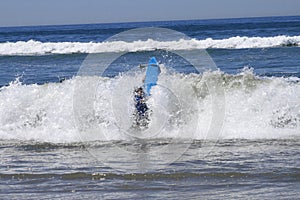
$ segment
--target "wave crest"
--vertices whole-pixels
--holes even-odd
[[[115,41],[94,43],[96,42],[90,42],[86,43],[80,42],[42,42],[33,40],[25,41],[12,42],[0,43],[0,55],[33,55],[56,54],[92,53],[115,52],[126,52],[149,51],[157,49],[170,50],[181,50],[204,49],[211,49],[215,48],[232,49],[255,48],[270,48],[275,47],[296,46],[300,46],[300,36],[286,36],[264,37],[243,37],[237,36],[225,39],[216,39],[208,38],[204,40],[191,39],[189,40],[182,39],[175,41],[157,41],[150,39],[144,41],[138,40],[133,42]]]
[[[170,127],[159,137],[172,138],[185,138],[186,134],[196,122],[198,129],[193,135],[193,139],[205,139],[202,132],[209,126],[211,115],[211,97],[208,90],[206,90],[200,82],[220,79],[225,93],[225,106],[226,110],[223,129],[218,139],[244,138],[248,139],[265,138],[282,138],[299,135],[300,121],[300,102],[300,82],[283,78],[264,78],[255,76],[250,70],[246,70],[236,75],[230,75],[220,71],[206,72],[201,75],[192,74],[188,75],[163,73],[158,83],[168,88],[176,94],[181,101],[183,108],[187,107],[191,110],[187,112],[180,112],[173,116]],[[129,87],[133,81],[142,81],[143,74],[129,75],[124,75],[113,78],[91,77],[77,77],[58,83],[52,83],[41,85],[22,85],[18,80],[7,86],[0,88],[0,140],[30,140],[59,143],[66,142],[79,142],[83,140],[79,135],[74,118],[73,107],[73,94],[75,82],[83,83],[89,82],[98,84],[96,111],[93,115],[87,117],[89,123],[97,123],[106,133],[106,138],[100,135],[92,136],[86,136],[86,141],[93,141],[128,140],[114,125],[116,117],[111,109],[108,99],[112,98],[118,84],[124,87]],[[127,104],[130,98],[120,92],[121,97],[115,100],[116,105],[133,106]],[[156,104],[165,103],[164,94],[157,90],[157,99],[163,101]],[[120,115],[128,114],[121,111]]]

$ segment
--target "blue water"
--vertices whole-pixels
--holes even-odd
[[[32,39],[43,42],[88,42],[93,41],[100,42],[113,35],[132,28],[153,27],[163,27],[182,32],[190,37],[200,39],[210,38],[219,39],[228,38],[234,36],[256,36],[258,37],[284,35],[295,36],[299,36],[299,16],[292,17],[278,17],[256,18],[230,19],[206,20],[175,21],[157,22],[120,23],[108,24],[93,24],[75,25],[53,26],[18,27],[8,27],[10,28],[1,27],[0,42],[5,42],[9,41],[13,42],[20,41],[27,41]]]
[[[295,199],[299,196],[300,175],[299,171],[300,113],[300,16],[281,17],[153,22],[23,27],[0,27],[0,146],[1,158],[0,179],[0,199],[83,198],[124,199],[163,199],[167,198],[208,199],[234,198]],[[156,57],[162,69],[157,88],[153,92],[153,102],[148,102],[152,111],[153,129],[162,132],[147,139],[125,135],[123,127],[130,126],[131,91],[142,83],[144,71],[137,66],[147,63],[151,56]],[[148,27],[157,27],[170,29],[184,33],[190,38],[187,43],[177,43],[177,39],[168,38],[170,49],[179,48],[188,51],[204,47],[216,66],[213,70],[199,71],[186,60],[165,48],[157,49],[155,45],[160,45],[163,41],[156,43],[141,41],[141,47],[119,41],[105,43],[109,38],[124,31]],[[102,76],[76,76],[86,60],[102,52],[117,52],[125,46],[131,51],[116,59],[104,72]],[[206,137],[204,133],[211,123],[221,129],[212,129],[212,137]],[[215,112],[222,117],[221,125],[214,121],[210,122]],[[179,152],[180,156],[165,165],[164,160]],[[102,133],[89,133],[96,127],[101,127]],[[139,35],[131,35],[133,41],[139,41]],[[224,109],[209,110],[216,104]],[[171,151],[167,148],[161,152],[160,148],[172,146]],[[89,97],[93,97],[93,103],[89,102]],[[212,88],[217,88],[215,96]],[[201,85],[201,80],[208,84]]]
[[[134,28],[151,27],[163,27],[182,32],[188,36],[199,40],[208,38],[217,39],[224,39],[237,36],[258,37],[272,37],[281,35],[292,36],[298,36],[300,31],[299,29],[300,17],[274,17],[270,18],[229,19],[217,20],[207,20],[185,21],[161,22],[128,23],[124,24],[101,24],[79,25],[51,26],[25,27],[18,27],[0,28],[0,42],[12,42],[33,40],[43,42],[101,42],[115,34]],[[279,48],[251,48],[239,50],[233,49],[209,49],[208,52],[221,70],[230,73],[234,73],[245,66],[253,67],[258,75],[279,76],[299,76],[299,47],[281,47]],[[22,81],[26,84],[52,82],[57,82],[60,77],[69,78],[75,75],[86,56],[85,54],[62,54],[64,55],[28,56],[0,56],[0,67],[1,71],[0,82],[1,86],[6,85],[17,77],[22,76]]]

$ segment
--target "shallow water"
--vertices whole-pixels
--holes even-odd
[[[300,140],[299,139],[263,140],[226,140],[215,142],[194,141],[181,158],[165,168],[158,170],[150,170],[142,172],[119,171],[101,164],[101,158],[94,158],[84,146],[92,146],[101,152],[105,151],[111,152],[110,156],[115,158],[114,165],[122,167],[129,163],[119,162],[117,156],[114,152],[114,144],[98,142],[90,143],[57,144],[7,141],[2,142],[1,149],[2,168],[0,173],[2,189],[1,199],[34,199],[59,197],[60,198],[86,198],[121,199],[144,198],[162,199],[169,198],[183,198],[187,196],[191,198],[217,199],[222,198],[242,198],[246,197],[257,198],[272,198],[295,199],[299,194],[299,156],[298,152]],[[168,140],[163,144],[158,144],[158,141],[144,141],[149,148],[155,148],[168,145]],[[143,151],[147,156],[147,149],[136,147],[136,152]],[[131,145],[120,141],[121,146]],[[138,166],[140,162],[129,160]],[[208,154],[202,155],[209,149]],[[141,157],[139,161],[145,161]]]

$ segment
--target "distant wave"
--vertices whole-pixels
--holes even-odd
[[[42,42],[33,40],[25,41],[12,42],[0,43],[0,55],[33,55],[56,54],[92,53],[115,52],[126,52],[149,51],[157,49],[170,50],[181,50],[204,49],[212,49],[217,48],[232,49],[255,48],[270,48],[275,47],[296,46],[300,46],[300,36],[286,36],[264,37],[243,37],[238,36],[225,39],[216,39],[208,38],[204,40],[191,39],[187,40],[183,39],[175,41],[157,41],[150,39],[143,41],[140,40],[132,42],[117,41],[107,42],[98,42],[100,43],[92,42],[87,43],[77,42]]]

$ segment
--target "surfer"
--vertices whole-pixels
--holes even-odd
[[[134,93],[135,111],[134,113],[136,126],[137,125],[139,126],[143,126],[147,127],[147,126],[149,122],[149,109],[146,103],[147,98],[151,95],[150,92],[152,87],[156,85],[158,80],[158,77],[161,71],[157,61],[155,57],[152,57],[149,62],[146,70],[146,74],[143,80],[143,87],[138,87],[140,88],[135,89]]]
[[[134,115],[135,115],[135,121],[136,125],[141,126],[139,125],[143,125],[145,126],[148,119],[147,110],[148,112],[148,107],[146,103],[146,98],[145,93],[142,87],[140,87],[136,89],[135,88],[134,95],[135,108],[136,108]]]
[[[148,109],[147,105],[146,104],[145,94],[142,88],[143,87],[140,87],[135,90],[135,97],[134,95],[135,101],[135,106],[137,110],[138,113],[140,114],[144,114]]]

